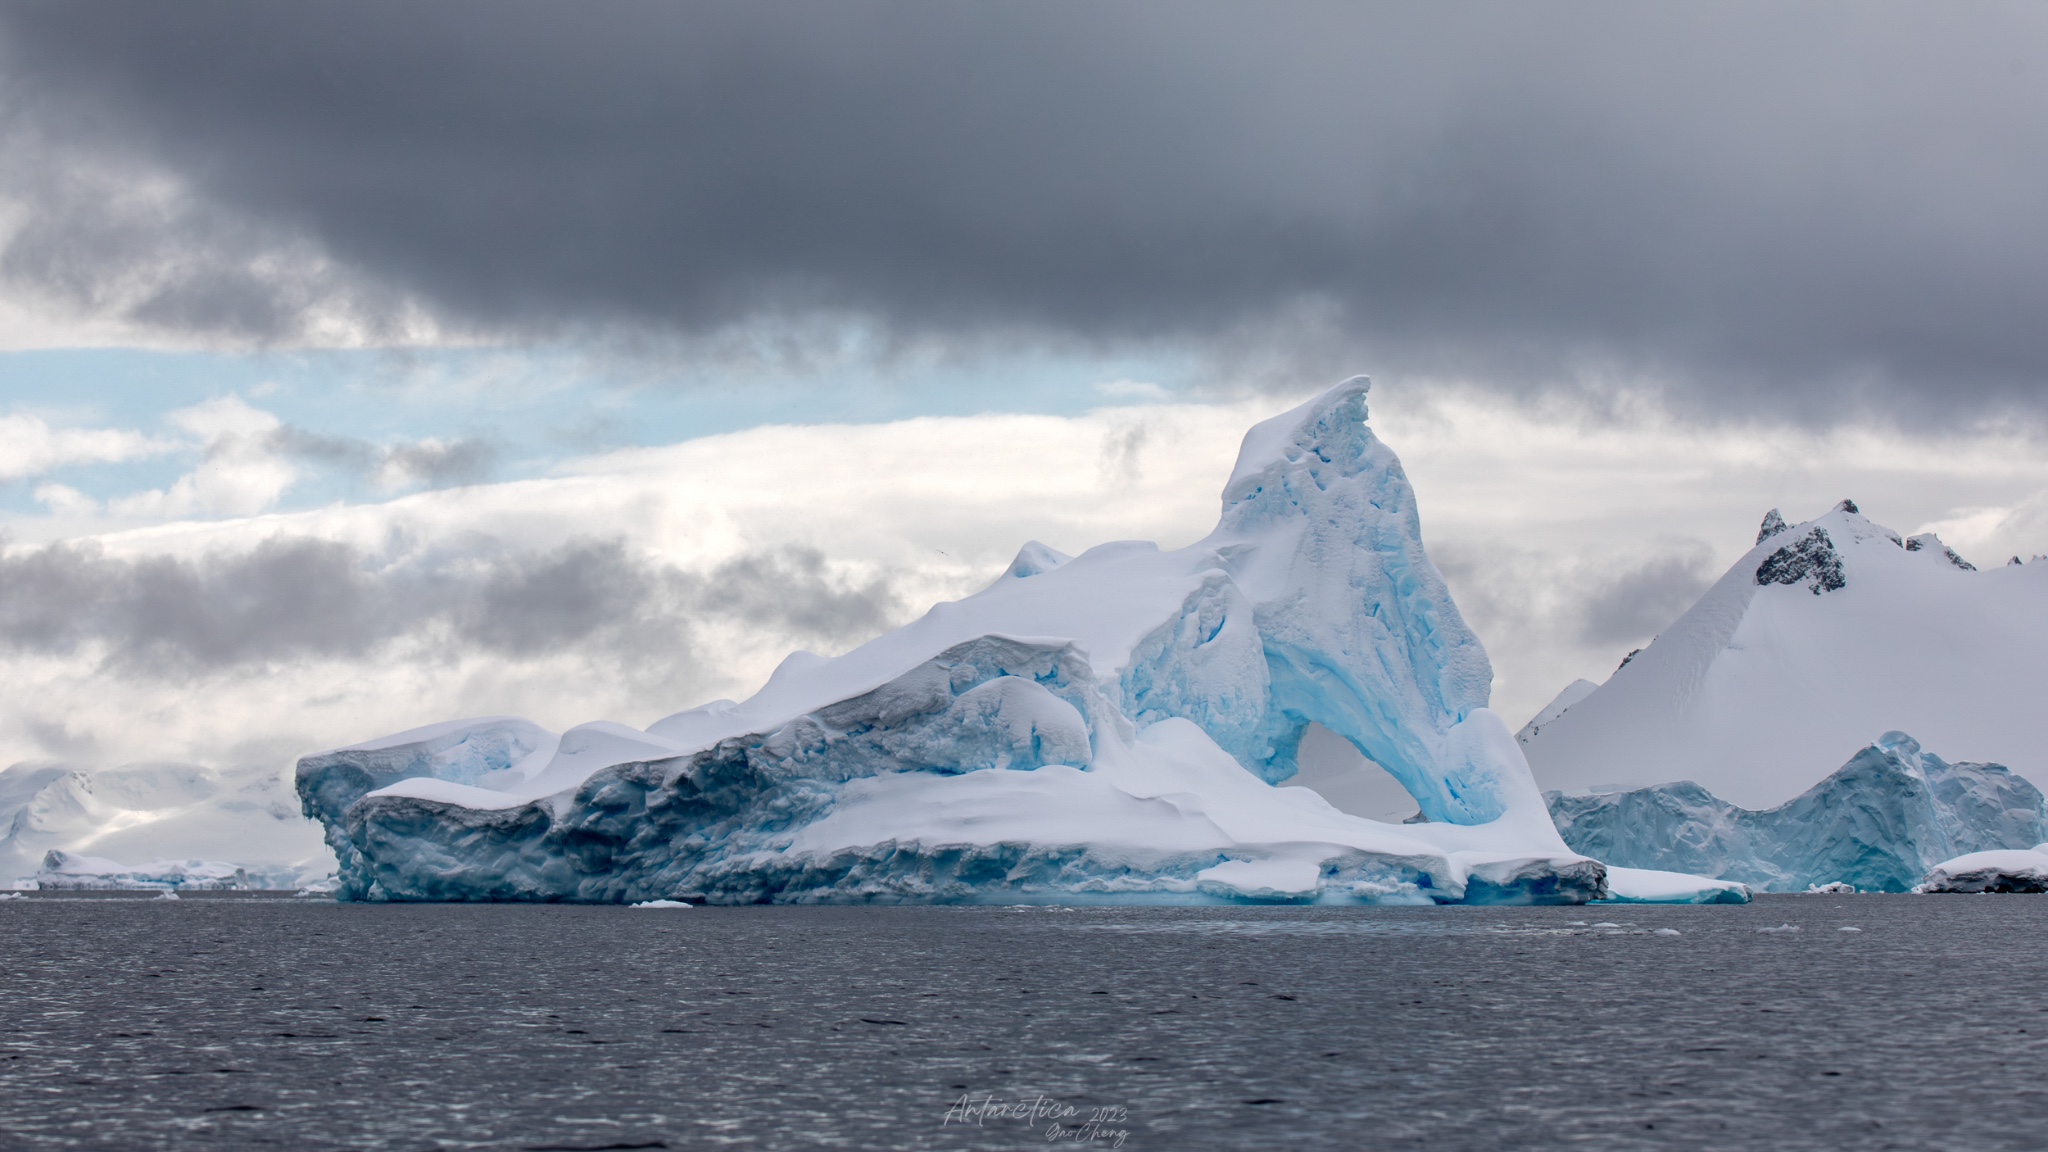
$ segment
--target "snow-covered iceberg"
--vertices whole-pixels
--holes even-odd
[[[1107,543],[1073,558],[1032,542],[991,586],[834,659],[794,653],[750,700],[709,704],[637,729],[601,721],[556,734],[512,717],[447,723],[303,758],[296,780],[306,814],[324,823],[347,899],[644,901],[665,898],[733,902],[1001,900],[1580,901],[1605,895],[1602,866],[1564,846],[1509,729],[1487,706],[1491,666],[1423,548],[1413,493],[1397,458],[1365,427],[1367,382],[1360,377],[1250,431],[1224,490],[1220,523],[1206,539],[1172,552],[1144,542]],[[1311,722],[1338,734],[1407,787],[1426,822],[1395,826],[1340,813],[1311,790],[1283,786]]]
[[[1631,788],[1690,779],[1725,799],[1754,809],[1780,805],[1814,784],[1878,733],[1902,729],[1957,759],[2002,763],[2039,784],[2048,785],[2048,714],[2036,697],[2048,677],[2048,563],[2011,564],[1978,571],[1930,533],[1907,538],[1866,518],[1852,501],[1844,501],[1817,519],[1790,525],[1775,511],[1766,517],[1755,545],[1686,612],[1595,689],[1576,683],[1520,733],[1526,755],[1542,786],[1550,789]]]
[[[1937,862],[1960,854],[2032,846],[2048,838],[2048,808],[2039,789],[1998,764],[1946,763],[1902,732],[1889,732],[1801,796],[1770,810],[1756,811],[1729,804],[1693,781],[1587,795],[1545,794],[1565,842],[1612,865],[1610,884],[1620,887],[1614,872],[1638,868],[1697,873],[1741,882],[1764,891],[1798,892],[1840,881],[1866,893],[1911,891]]]
[[[1995,850],[1970,853],[1938,863],[1915,890],[1924,893],[1957,893],[1978,894],[2001,893],[2048,893],[2048,842],[2026,849]]]
[[[158,860],[140,865],[123,864],[109,859],[77,855],[58,850],[50,850],[34,878],[38,890],[62,890],[245,890],[254,887],[244,869],[234,864],[200,860]]]

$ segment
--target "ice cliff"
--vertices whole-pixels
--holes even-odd
[[[1785,804],[1761,812],[1734,806],[1693,781],[1581,796],[1550,792],[1545,795],[1562,836],[1574,849],[1617,866],[1695,873],[1735,880],[1766,891],[1802,891],[1838,881],[1867,892],[1912,891],[1938,862],[1963,854],[2030,847],[2048,839],[2048,808],[2039,789],[1997,764],[1947,763],[1901,732],[1889,732],[1811,789]]]
[[[1520,733],[1526,756],[1543,787],[1570,790],[1632,788],[1690,779],[1728,801],[1758,809],[1783,804],[1841,764],[1878,733],[1902,729],[1957,759],[1996,761],[2039,783],[2048,783],[2048,714],[2035,699],[2048,677],[2048,563],[2012,564],[1979,571],[1930,533],[1907,537],[1869,520],[1851,500],[1810,521],[1789,524],[1775,509],[1765,518],[1756,543],[1694,605],[1597,687],[1574,685]]]
[[[1423,548],[1414,497],[1398,460],[1365,426],[1367,382],[1360,377],[1250,431],[1223,491],[1221,521],[1206,539],[1172,552],[1142,541],[1104,544],[1072,558],[1033,542],[991,586],[834,659],[794,653],[750,700],[709,704],[637,729],[600,721],[556,734],[508,717],[442,724],[302,759],[296,787],[339,858],[346,899],[830,901],[1028,900],[1579,901],[1603,894],[1603,868],[1560,840],[1516,742],[1487,704],[1492,670]],[[1393,774],[1413,795],[1426,822],[1395,826],[1340,813],[1308,789],[1284,787],[1309,724],[1324,725]]]

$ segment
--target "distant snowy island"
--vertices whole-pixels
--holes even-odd
[[[1864,891],[1957,890],[1948,878],[1987,864],[1957,865],[1949,858],[2030,848],[2048,838],[2042,792],[2007,764],[2044,771],[2048,732],[2037,698],[2048,679],[2048,565],[2018,561],[1981,571],[1931,533],[1907,537],[1868,519],[1852,500],[1812,520],[1792,525],[1775,509],[1765,515],[1753,548],[1650,645],[1630,655],[1603,685],[1580,680],[1565,689],[1518,733],[1568,844],[1611,863],[1702,872],[1770,892],[1840,884]],[[1986,757],[1951,763],[1922,745]],[[1993,890],[2024,890],[2029,880],[1981,880]],[[2010,861],[2022,872],[2039,860]]]

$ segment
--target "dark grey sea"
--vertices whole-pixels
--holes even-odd
[[[361,905],[228,894],[158,901],[125,894],[41,895],[0,902],[0,1146],[9,1149],[1020,1149],[1060,1145],[1146,1149],[2039,1149],[2048,1146],[2048,897],[1766,897],[1749,906],[1541,908],[709,908],[658,910],[572,906]]]

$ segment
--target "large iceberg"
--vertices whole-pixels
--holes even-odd
[[[1732,805],[1693,781],[1586,795],[1545,794],[1558,828],[1570,846],[1615,866],[1697,873],[1741,882],[1764,891],[1793,892],[1840,882],[1866,892],[1904,892],[1914,889],[1937,863],[1962,854],[2029,847],[2048,839],[2048,806],[2039,790],[2001,765],[1945,762],[1902,732],[1889,732],[1801,796],[1769,810],[1756,811]]]
[[[1206,539],[1172,552],[1142,541],[1104,544],[1073,558],[1032,542],[991,586],[833,659],[795,652],[750,700],[707,704],[638,729],[599,721],[556,734],[514,717],[450,722],[302,759],[296,787],[341,862],[341,895],[351,899],[785,902],[991,900],[1580,901],[1605,895],[1603,866],[1565,847],[1509,729],[1487,706],[1491,666],[1423,548],[1413,493],[1396,456],[1365,427],[1367,382],[1359,377],[1249,431],[1223,493],[1221,522]],[[1285,786],[1309,725],[1326,727],[1392,774],[1414,796],[1422,821],[1396,826],[1341,813],[1309,789]]]
[[[2048,678],[2048,563],[2015,563],[1979,571],[1930,533],[1908,537],[1873,522],[1847,500],[1814,520],[1790,525],[1775,510],[1766,516],[1756,542],[1692,607],[1597,687],[1575,683],[1521,732],[1525,753],[1543,787],[1570,790],[1643,787],[1690,779],[1730,802],[1760,809],[1787,802],[1849,758],[1877,733],[1901,729],[1959,759],[2001,763],[2048,786],[2048,715],[2035,696]]]

